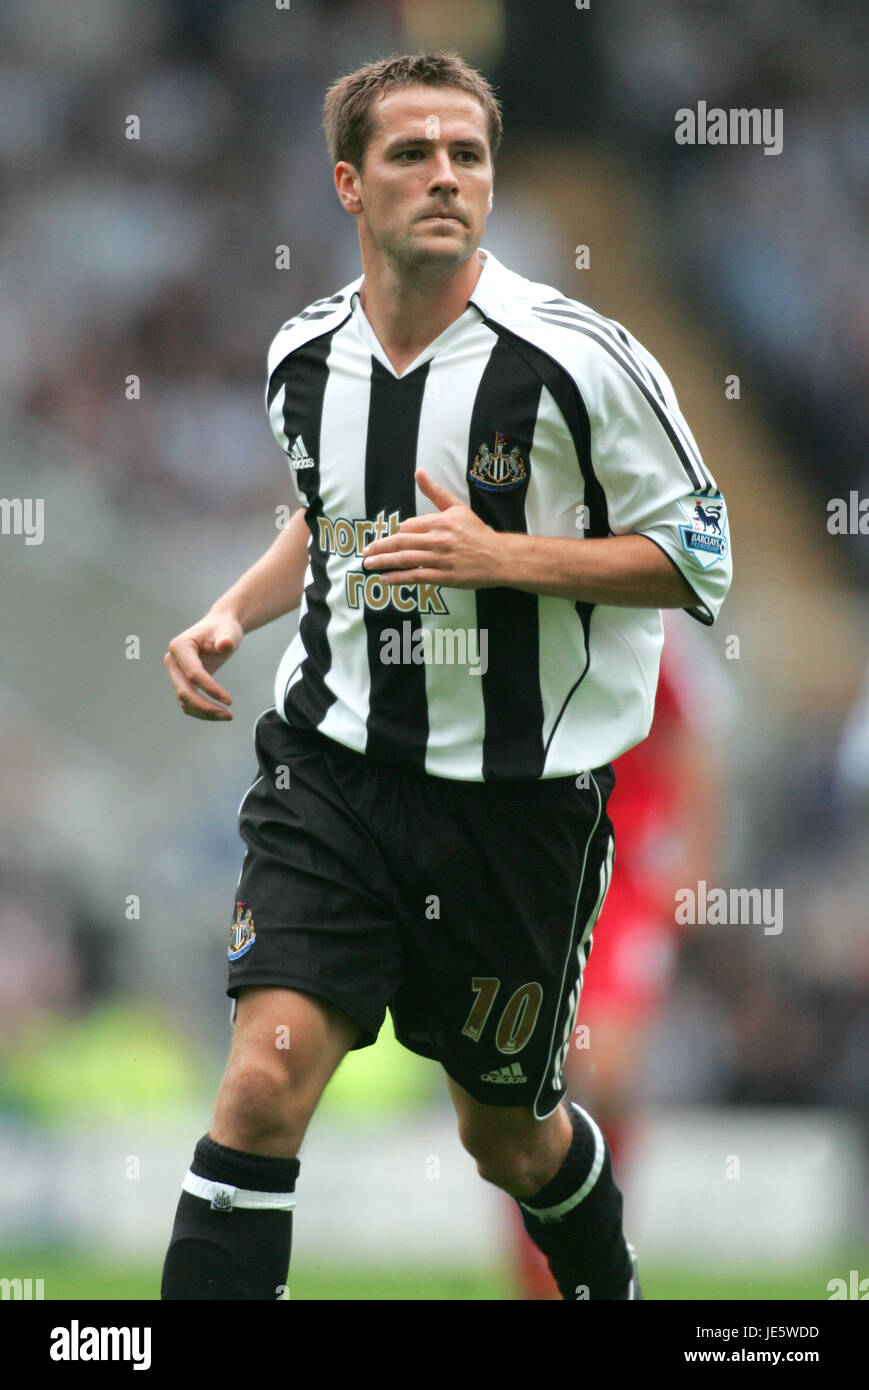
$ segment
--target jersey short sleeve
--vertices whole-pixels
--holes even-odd
[[[592,467],[605,493],[610,526],[613,534],[643,534],[659,547],[682,574],[697,596],[697,603],[685,610],[705,625],[713,625],[733,578],[726,502],[702,457],[677,403],[673,388],[657,361],[625,330],[615,324],[613,333],[599,336],[580,380],[590,422]]]
[[[292,513],[307,505],[307,501],[300,489],[296,469],[293,464],[293,459],[290,442],[285,431],[284,407],[285,389],[285,380],[278,380],[275,374],[276,349],[284,332],[283,328],[270,347],[268,357],[268,376],[265,394],[265,405],[272,434],[287,459],[291,486],[288,504]],[[285,361],[284,374],[291,369],[291,358]]]

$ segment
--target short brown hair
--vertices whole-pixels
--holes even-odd
[[[374,130],[373,105],[375,99],[401,87],[420,84],[456,88],[474,97],[483,107],[487,119],[490,155],[492,164],[501,141],[503,127],[500,105],[489,83],[454,50],[403,55],[395,54],[367,65],[338,79],[328,88],[324,103],[323,124],[333,165],[345,160],[361,172],[365,152]]]

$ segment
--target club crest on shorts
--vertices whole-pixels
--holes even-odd
[[[479,447],[467,477],[479,487],[488,491],[507,491],[518,487],[528,476],[527,465],[517,445],[507,450],[506,445],[509,437],[496,430],[494,448],[490,449],[489,444],[483,443]]]
[[[229,961],[236,961],[243,957],[250,950],[256,939],[255,934],[253,914],[251,909],[242,902],[236,902],[236,908],[235,919],[231,928],[228,955]]]
[[[706,569],[718,561],[726,558],[728,551],[728,529],[726,505],[721,494],[704,495],[680,499],[679,505],[689,518],[689,524],[680,524],[679,529],[683,549],[689,552],[701,567]]]

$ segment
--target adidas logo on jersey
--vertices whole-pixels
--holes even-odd
[[[301,435],[294,442],[289,453],[290,460],[294,469],[299,470],[316,466],[313,458],[308,454]]]
[[[485,1082],[496,1084],[524,1084],[527,1080],[519,1063],[515,1062],[510,1066],[505,1066],[482,1075],[480,1079]]]

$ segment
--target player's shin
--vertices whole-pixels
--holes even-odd
[[[295,1184],[300,1168],[299,1160],[263,1157],[228,1148],[205,1136],[198,1142],[176,1213],[175,1223],[164,1266],[161,1291],[162,1300],[277,1300],[285,1291],[290,1257]]]
[[[627,1300],[632,1273],[631,1259],[622,1228],[623,1195],[614,1181],[611,1156],[602,1133],[589,1114],[571,1102],[567,1108],[574,1130],[572,1144],[558,1173],[537,1195],[518,1201],[526,1231],[545,1255],[564,1300]]]

